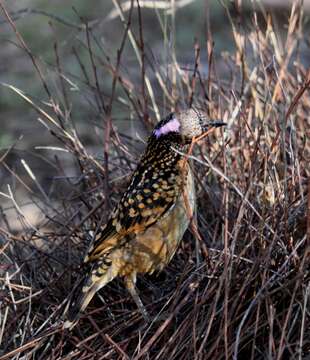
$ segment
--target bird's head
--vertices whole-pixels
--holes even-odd
[[[213,127],[217,127],[225,125],[225,123],[218,121],[209,121],[206,114],[196,109],[191,108],[191,109],[184,110],[177,112],[172,113],[158,123],[154,129],[152,135],[155,139],[159,141],[166,140],[175,143],[183,145],[189,144],[193,139],[198,137],[202,135],[207,131]]]

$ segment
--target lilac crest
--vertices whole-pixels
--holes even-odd
[[[165,135],[171,132],[179,132],[180,126],[180,124],[177,118],[174,118],[159,128],[154,130],[154,135],[158,138],[163,135]]]

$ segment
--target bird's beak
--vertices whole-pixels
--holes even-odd
[[[215,128],[223,126],[226,126],[227,124],[221,121],[213,121],[211,122],[206,123],[208,124],[203,125],[203,130],[204,132],[210,130],[211,128]]]
[[[193,138],[192,142],[193,141],[195,143],[201,140],[207,136],[212,132],[216,129],[214,128],[220,127],[228,124],[225,123],[220,121],[214,121],[212,122],[208,122],[208,123],[203,125],[202,127],[203,131],[203,134],[197,137]]]

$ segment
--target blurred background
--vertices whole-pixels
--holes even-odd
[[[76,56],[88,68],[91,64],[86,46],[85,21],[97,36],[98,48],[115,63],[124,28],[115,5],[112,0],[88,3],[84,1],[36,0],[15,1],[11,0],[4,3],[17,28],[31,51],[43,64],[44,74],[49,85],[57,92],[56,71],[58,60],[63,72],[72,83],[70,91],[70,100],[73,119],[80,125],[83,137],[89,135],[83,127],[86,118],[91,121],[94,115],[82,85],[77,83],[83,79],[83,71]],[[171,61],[171,49],[174,41],[178,61],[184,68],[193,66],[195,41],[202,45],[201,61],[207,73],[207,59],[204,45],[206,41],[208,26],[212,31],[215,57],[224,52],[230,53],[234,51],[234,44],[227,9],[233,12],[240,6],[242,11],[240,15],[241,21],[246,21],[253,8],[252,1],[186,0],[175,0],[175,17],[176,39],[169,38],[164,39],[165,34],[169,36],[171,1],[140,1],[143,18],[143,33],[146,50],[154,59],[155,65],[165,65]],[[48,133],[36,119],[36,113],[23,100],[4,87],[0,85],[0,117],[1,121],[0,148],[6,148],[17,141],[15,148],[22,149],[32,149],[34,145],[43,145],[52,140]],[[1,11],[0,16],[0,41],[1,45],[0,60],[0,81],[15,86],[41,101],[48,100],[31,60],[19,43],[11,26]],[[287,19],[292,1],[286,0],[265,0],[257,3],[255,7],[259,14],[269,10],[279,22],[279,35]],[[127,43],[126,48],[126,65],[122,59],[129,72],[134,72],[139,76],[136,56]],[[98,67],[98,76],[105,93],[111,91],[111,79],[102,68]],[[122,0],[124,15],[129,11],[130,1]],[[133,15],[132,26],[137,29],[138,25],[138,16],[136,10]],[[306,12],[310,10],[310,0],[304,0],[304,8]],[[310,56],[306,51],[303,55],[306,61],[310,61]],[[95,139],[91,136],[88,140],[91,142]],[[153,11],[155,2],[157,9]],[[122,118],[118,113],[118,119]]]
[[[77,164],[67,152],[48,151],[52,147],[59,147],[59,142],[42,123],[37,112],[29,102],[30,101],[45,109],[49,113],[55,113],[55,105],[59,110],[60,116],[74,125],[75,130],[86,149],[98,159],[102,159],[104,146],[103,131],[105,114],[101,105],[101,100],[108,104],[113,88],[113,67],[117,62],[118,51],[122,45],[122,40],[127,19],[129,15],[131,1],[98,1],[90,3],[83,1],[65,1],[30,0],[3,2],[14,24],[10,24],[3,11],[0,12],[0,83],[0,156],[10,149],[0,167],[0,190],[7,192],[7,183],[14,187],[16,197],[22,200],[26,197],[24,185],[20,186],[21,180],[36,193],[37,189],[25,166],[29,167],[46,192],[52,193],[52,180],[58,179],[61,184],[61,177],[54,167],[55,155],[62,159],[66,177],[78,181]],[[270,13],[277,28],[276,36],[280,41],[283,32],[283,45],[292,2],[286,0],[244,1],[195,0],[157,1],[141,1],[141,24],[137,5],[133,10],[131,24],[132,33],[139,38],[139,27],[143,28],[143,49],[149,60],[144,70],[148,77],[153,91],[152,102],[140,106],[146,110],[149,104],[151,110],[140,113],[125,98],[134,97],[144,91],[141,82],[141,68],[136,50],[128,39],[125,43],[120,64],[126,88],[125,94],[118,83],[115,88],[115,99],[111,113],[113,124],[118,130],[124,141],[131,143],[132,154],[136,159],[144,145],[144,140],[155,122],[171,110],[168,99],[175,92],[170,80],[176,75],[170,72],[170,64],[178,64],[179,72],[191,77],[194,70],[195,58],[199,49],[200,72],[202,76],[208,77],[208,45],[213,44],[212,55],[216,65],[217,77],[224,82],[229,81],[231,69],[227,66],[227,61],[236,51],[231,22],[242,24],[240,32],[246,35],[248,21],[253,23],[254,13],[263,29]],[[304,66],[308,67],[310,56],[307,47],[307,37],[305,33],[298,49]],[[38,63],[45,83],[49,87],[47,92],[34,65],[33,59]],[[167,87],[166,94],[159,85],[158,73]],[[305,13],[310,10],[310,1],[303,1]],[[21,37],[32,55],[32,59],[21,44]],[[303,31],[307,32],[309,28],[306,15]],[[22,91],[29,101],[25,101],[16,91]],[[100,95],[96,94],[95,86],[100,88]],[[51,98],[56,99],[57,104],[51,104]],[[180,98],[180,104],[186,103],[186,99]],[[19,33],[16,37],[14,25]],[[6,85],[14,86],[14,91]]]

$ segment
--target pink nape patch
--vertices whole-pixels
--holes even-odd
[[[178,132],[180,127],[180,125],[179,121],[175,118],[174,118],[168,122],[158,129],[157,129],[153,132],[157,139],[158,138],[163,135],[165,135],[169,133],[170,132]]]

